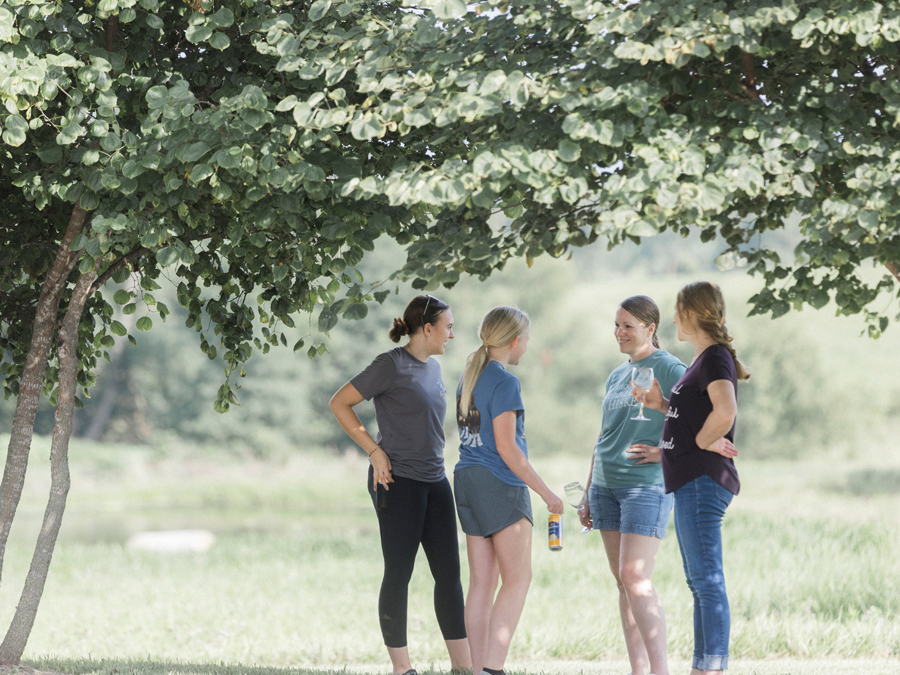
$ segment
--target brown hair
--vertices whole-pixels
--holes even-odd
[[[435,324],[443,312],[449,309],[449,305],[430,295],[420,295],[413,298],[407,306],[402,318],[394,318],[392,327],[389,332],[390,339],[398,344],[404,335],[414,335],[427,324]]]
[[[733,338],[729,335],[725,322],[726,305],[720,288],[714,283],[703,281],[699,281],[687,285],[679,291],[676,303],[676,310],[683,318],[686,313],[690,313],[696,327],[705,333],[717,343],[727,347],[733,358],[739,380],[749,380],[751,372],[738,360],[736,351],[732,345]]]
[[[641,323],[645,325],[653,324],[655,328],[652,335],[652,345],[658,349],[660,347],[657,335],[660,322],[660,312],[658,307],[654,301],[647,296],[639,295],[635,296],[631,296],[618,305],[624,310],[633,316]]]

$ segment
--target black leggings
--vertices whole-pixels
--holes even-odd
[[[435,584],[434,591],[434,606],[440,630],[445,640],[466,639],[464,615],[464,599],[460,577],[460,565],[455,506],[449,481],[446,477],[436,484],[395,476],[387,493],[387,509],[377,510],[384,562],[384,574],[378,602],[381,629],[386,647],[399,648],[407,646],[407,620],[408,588],[420,542],[426,555]],[[372,486],[373,472],[370,466],[368,477],[368,489],[374,505],[375,495]]]

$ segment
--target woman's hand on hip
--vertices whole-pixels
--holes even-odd
[[[657,447],[639,443],[640,444],[633,444],[627,451],[630,455],[629,459],[634,460],[636,465],[651,463],[660,463],[662,454],[661,449]]]
[[[713,452],[714,452],[728,458],[733,458],[737,456],[738,452],[732,442],[723,437],[717,440],[704,449]]]
[[[377,483],[381,482],[387,491],[389,489],[387,484],[393,482],[391,471],[391,462],[384,450],[379,447],[369,457],[373,467],[373,489],[377,489]]]

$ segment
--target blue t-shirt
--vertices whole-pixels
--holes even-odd
[[[601,435],[596,444],[592,482],[610,489],[638,487],[663,483],[663,472],[661,463],[647,463],[638,465],[628,451],[632,444],[641,443],[658,447],[662,436],[665,418],[663,413],[644,407],[644,415],[651,421],[637,421],[630,419],[637,415],[639,405],[632,395],[630,383],[634,367],[650,367],[659,383],[664,396],[668,398],[673,387],[688,368],[677,358],[663,350],[657,350],[642,360],[635,362],[627,361],[615,369],[608,378],[602,406],[603,411]]]
[[[462,381],[457,389],[457,418],[460,441],[460,455],[454,471],[473,466],[485,467],[499,480],[509,485],[525,486],[524,482],[513,473],[499,455],[493,429],[493,420],[504,412],[515,411],[516,415],[515,442],[527,458],[527,444],[524,432],[524,405],[522,400],[520,383],[516,377],[508,372],[499,362],[491,360],[482,372],[474,388],[472,401],[468,417],[463,420],[459,407]]]

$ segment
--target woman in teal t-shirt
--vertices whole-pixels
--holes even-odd
[[[629,360],[614,370],[608,378],[603,403],[602,431],[594,450],[585,507],[581,513],[584,524],[600,530],[610,567],[618,585],[620,613],[632,672],[668,675],[666,651],[666,625],[662,606],[651,580],[658,548],[666,530],[673,503],[672,495],[666,495],[662,477],[660,443],[665,417],[661,412],[643,410],[649,421],[633,420],[637,413],[631,382],[633,367],[650,367],[663,392],[670,392],[687,368],[680,360],[660,349],[656,334],[660,318],[658,306],[647,296],[633,296],[620,303],[615,316],[615,335],[621,352],[629,355]]]

